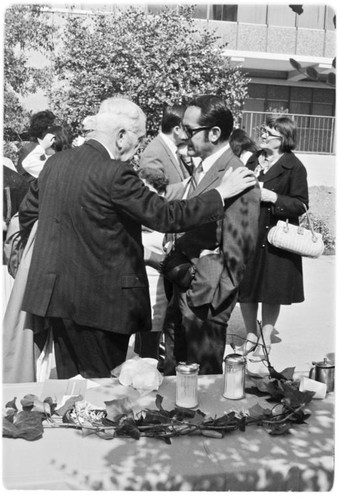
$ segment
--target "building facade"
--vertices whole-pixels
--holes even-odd
[[[265,120],[267,114],[278,113],[289,113],[297,124],[299,141],[298,148],[299,152],[309,152],[327,154],[335,154],[335,89],[333,61],[336,55],[335,12],[331,6],[310,4],[302,5],[302,12],[294,12],[289,5],[261,4],[214,4],[208,3],[195,6],[194,16],[199,27],[215,31],[227,45],[224,51],[225,56],[230,58],[231,63],[243,69],[251,79],[248,89],[249,96],[244,105],[242,125],[253,137],[257,134],[260,126]],[[162,4],[151,4],[146,6],[150,14],[154,14],[165,8]],[[296,63],[295,68],[291,63],[292,58]]]
[[[335,12],[331,5],[304,4],[295,8],[296,12],[287,4],[262,4],[200,3],[195,5],[193,1],[194,10],[193,16],[199,30],[207,29],[216,33],[224,45],[223,52],[226,58],[230,58],[231,63],[245,72],[250,79],[248,90],[249,95],[244,104],[241,126],[252,136],[256,137],[268,114],[279,113],[287,113],[293,118],[297,126],[299,139],[297,151],[305,153],[335,154],[335,124],[336,104],[335,71],[333,64],[336,54]],[[89,3],[77,4],[77,11],[85,14],[92,9],[110,12],[129,8],[133,3],[119,3],[93,4]],[[140,3],[137,5],[152,16],[167,8],[179,8],[179,3]]]

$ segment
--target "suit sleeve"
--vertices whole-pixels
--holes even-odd
[[[187,231],[198,226],[221,219],[223,216],[223,205],[220,195],[215,189],[189,200],[180,200],[168,201],[155,193],[151,192],[138,177],[132,168],[126,164],[117,162],[118,164],[115,168],[110,190],[111,199],[118,212],[122,212],[143,224],[149,228],[163,233]]]
[[[273,215],[279,218],[299,217],[301,215],[305,212],[303,205],[304,204],[308,207],[308,196],[307,173],[305,167],[301,164],[297,164],[292,170],[289,182],[289,194],[287,195],[279,194],[275,205],[273,205],[272,210]]]
[[[25,197],[21,203],[19,209],[19,218],[20,228],[22,232],[23,238],[28,237],[33,226],[35,222],[38,218],[39,210],[39,195],[38,197],[39,190],[38,183],[38,179],[34,179],[30,184],[30,188]]]
[[[165,170],[161,161],[160,156],[154,148],[149,148],[147,147],[141,155],[140,160],[140,165],[139,163],[140,168],[146,168],[144,167],[153,168],[159,170],[165,173]]]
[[[183,196],[185,192],[188,181],[189,182],[189,178],[184,180],[178,183],[171,184],[166,187],[165,196],[165,197],[168,201],[182,199]]]

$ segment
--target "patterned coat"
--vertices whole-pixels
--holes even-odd
[[[223,221],[214,222],[187,232],[176,240],[176,248],[192,260],[196,266],[196,272],[190,288],[187,292],[187,301],[189,306],[196,315],[202,319],[207,319],[219,324],[226,325],[237,299],[240,281],[242,281],[246,266],[254,250],[258,234],[258,222],[260,207],[260,194],[259,185],[256,186],[226,201]],[[219,185],[224,174],[231,166],[233,170],[244,166],[229,148],[219,157],[200,182],[192,195],[195,196],[206,192]],[[219,246],[220,253],[210,253],[199,258],[200,253],[204,249],[212,251]],[[167,190],[170,197],[174,198],[173,189],[171,185]]]
[[[24,310],[39,316],[68,318],[79,324],[124,334],[150,329],[150,301],[141,240],[141,224],[161,232],[175,232],[220,219],[223,215],[223,207],[219,193],[215,190],[189,201],[178,201],[168,202],[146,188],[130,164],[110,159],[106,149],[97,141],[89,140],[82,146],[58,153],[48,159],[38,179],[32,183],[30,190],[20,209],[20,222],[23,230],[29,231],[37,217],[39,222],[23,305]]]

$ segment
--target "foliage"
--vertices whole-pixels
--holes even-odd
[[[160,14],[149,16],[137,7],[96,15],[89,17],[73,15],[66,19],[61,40],[54,62],[54,73],[57,79],[50,95],[50,99],[59,116],[63,117],[73,128],[79,127],[86,115],[96,112],[100,102],[104,99],[117,94],[126,95],[140,106],[148,117],[147,129],[149,135],[155,135],[158,130],[164,101],[168,103],[181,102],[195,94],[212,93],[224,96],[231,110],[238,116],[247,93],[248,79],[236,68],[231,67],[230,62],[222,56],[220,38],[205,30],[201,31],[195,28],[192,13],[193,6],[180,6],[179,11],[167,8]]]
[[[192,410],[177,407],[170,411],[163,408],[163,397],[157,393],[155,403],[156,409],[147,408],[134,415],[133,404],[128,397],[105,402],[106,409],[97,409],[87,402],[82,400],[82,396],[71,397],[60,409],[56,405],[50,397],[41,402],[37,396],[29,394],[21,400],[22,412],[17,409],[16,398],[6,404],[3,431],[4,437],[21,438],[28,440],[40,439],[43,434],[43,420],[45,427],[60,427],[81,429],[84,436],[94,434],[104,439],[112,439],[116,437],[128,437],[138,440],[142,437],[150,437],[162,440],[171,445],[171,438],[187,435],[194,436],[199,435],[212,438],[222,438],[230,432],[238,430],[244,432],[247,426],[252,425],[262,426],[272,435],[280,435],[288,433],[291,427],[296,424],[304,424],[311,414],[305,409],[315,393],[309,391],[299,392],[298,382],[292,380],[294,368],[287,369],[280,373],[275,370],[268,361],[269,369],[269,376],[261,379],[253,379],[252,385],[247,391],[257,394],[266,394],[270,401],[275,403],[272,408],[264,407],[258,404],[242,412],[231,411],[220,417],[212,417],[203,413],[200,409]]]
[[[19,98],[35,92],[40,88],[46,88],[49,80],[49,69],[44,68],[38,69],[30,64],[30,50],[45,55],[53,50],[53,36],[55,29],[43,12],[44,5],[18,5],[14,4],[5,11],[4,68],[4,136],[6,140],[17,140],[20,135],[27,127],[29,120],[29,114],[23,108]]]
[[[329,255],[335,253],[335,237],[330,230],[326,222],[322,218],[311,213],[309,215],[314,231],[318,233],[322,234],[322,238],[324,243],[325,248],[324,253]],[[300,223],[302,227],[309,228],[308,220],[306,214],[300,217]]]

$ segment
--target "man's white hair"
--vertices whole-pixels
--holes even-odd
[[[124,128],[128,130],[139,131],[141,126],[145,125],[146,116],[140,107],[128,99],[123,97],[113,97],[105,100],[101,103],[98,113],[92,116],[89,116],[83,121],[84,129],[94,131],[107,132],[111,132],[120,128]]]

